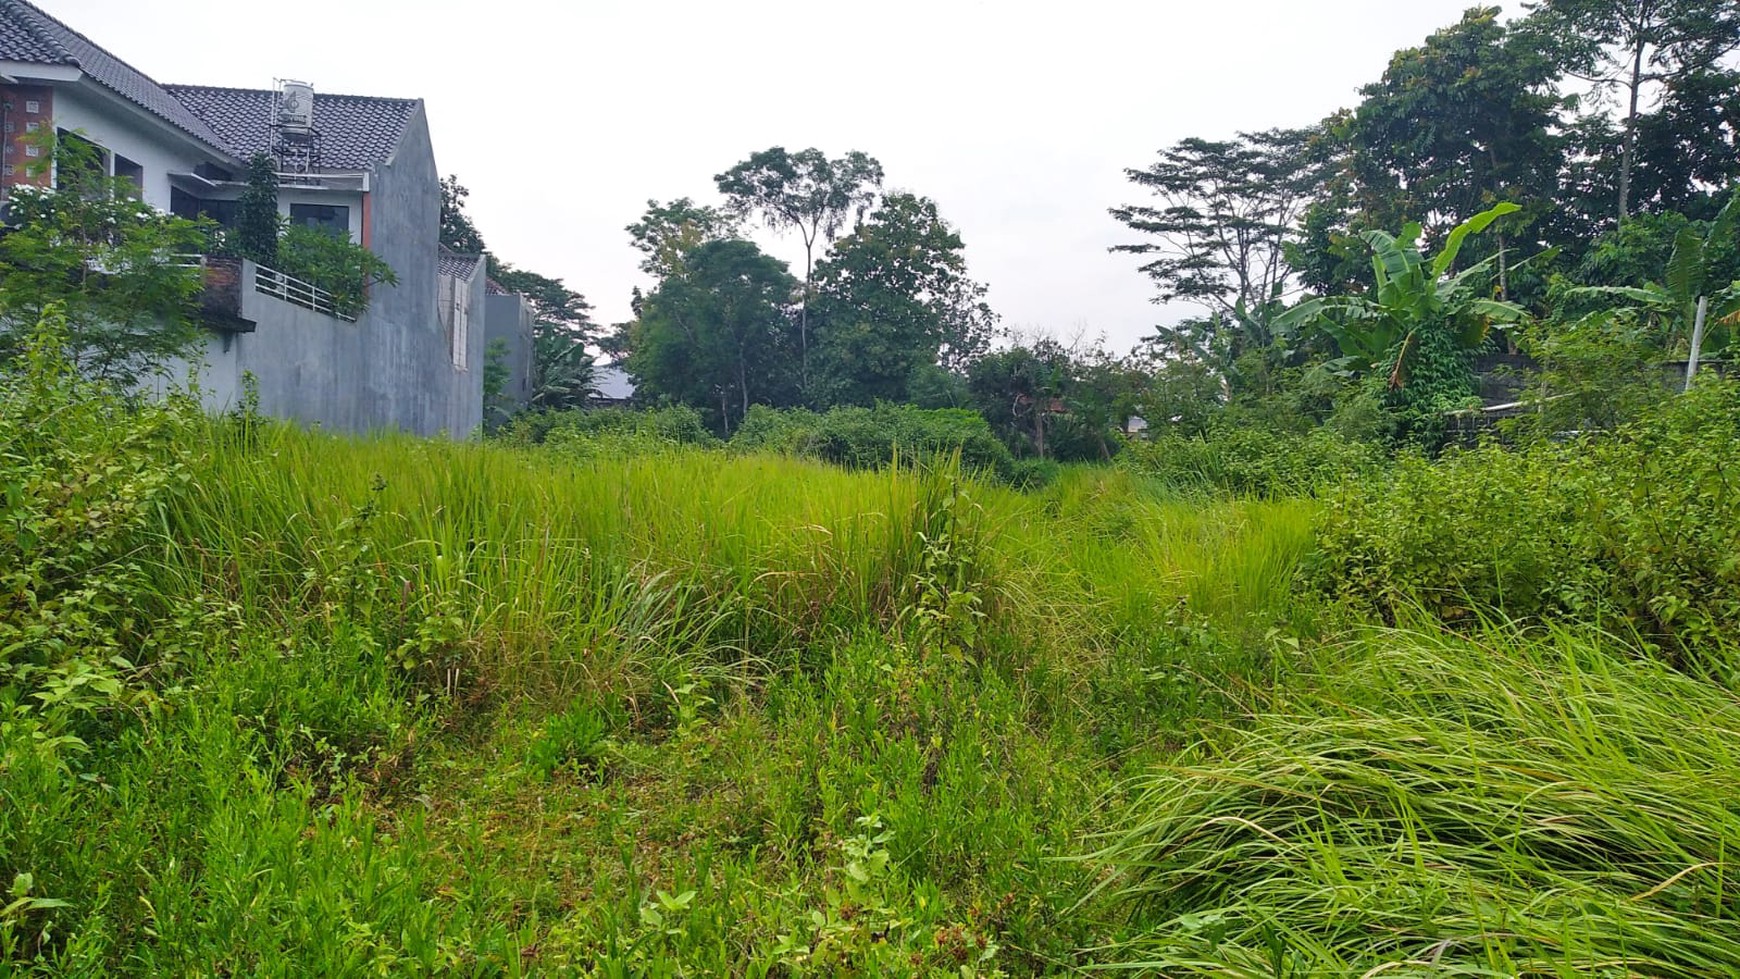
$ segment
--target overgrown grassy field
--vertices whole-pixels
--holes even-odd
[[[1171,975],[1728,975],[1740,973],[1740,719],[1719,621],[1686,640],[1711,653],[1688,658],[1633,630],[1618,638],[1564,617],[1523,625],[1471,614],[1452,628],[1385,595],[1387,626],[1331,587],[1360,498],[1182,496],[1134,470],[1078,469],[1032,494],[969,479],[944,462],[877,473],[694,448],[584,452],[394,438],[341,439],[248,419],[206,420],[182,405],[130,410],[40,366],[6,390],[0,440],[9,540],[0,544],[0,879],[0,973],[70,975],[1041,975],[1118,965]]]

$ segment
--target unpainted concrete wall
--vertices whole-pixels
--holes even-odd
[[[367,428],[397,427],[428,436],[443,431],[455,437],[469,437],[482,423],[481,369],[462,371],[454,369],[451,346],[436,310],[440,198],[439,180],[424,112],[420,107],[408,122],[395,155],[375,171],[370,198],[370,247],[396,271],[398,286],[376,286],[364,325],[368,326],[363,362],[368,365],[361,395],[368,401]],[[473,331],[470,364],[482,364],[482,331]]]
[[[508,371],[502,393],[503,401],[510,411],[529,405],[532,393],[534,354],[533,314],[528,304],[519,295],[488,295],[486,302],[486,350],[500,340],[504,346],[503,365]]]

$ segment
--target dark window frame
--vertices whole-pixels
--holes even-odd
[[[349,205],[297,202],[289,204],[289,220],[293,224],[325,230],[336,235],[341,235],[348,240],[350,236],[350,209]]]

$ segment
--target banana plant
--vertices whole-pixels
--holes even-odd
[[[1639,313],[1662,328],[1670,351],[1685,343],[1689,349],[1700,301],[1707,303],[1706,322],[1711,329],[1703,338],[1703,345],[1720,349],[1728,344],[1730,328],[1740,324],[1740,279],[1725,286],[1712,281],[1712,258],[1719,245],[1732,238],[1740,224],[1740,187],[1736,191],[1703,235],[1690,226],[1679,231],[1662,283],[1650,282],[1641,287],[1593,286],[1573,290],[1574,294],[1611,296],[1628,301]]]
[[[1521,307],[1486,294],[1493,258],[1452,274],[1451,270],[1467,239],[1521,208],[1514,203],[1502,203],[1454,227],[1437,255],[1428,260],[1421,248],[1422,225],[1410,222],[1398,236],[1375,230],[1362,236],[1373,252],[1374,289],[1362,295],[1315,298],[1302,301],[1276,320],[1276,328],[1289,331],[1319,330],[1332,338],[1343,356],[1331,366],[1350,374],[1377,371],[1387,371],[1392,389],[1406,386],[1412,360],[1426,331],[1444,331],[1460,350],[1475,351],[1485,343],[1493,327],[1521,322],[1528,315]]]

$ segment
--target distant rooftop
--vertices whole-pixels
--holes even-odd
[[[602,364],[597,366],[594,376],[594,388],[601,399],[615,401],[627,401],[633,397],[635,386],[627,373],[621,366],[614,364]]]
[[[481,259],[481,255],[465,255],[452,252],[442,247],[439,257],[439,274],[461,279],[468,279]]]

